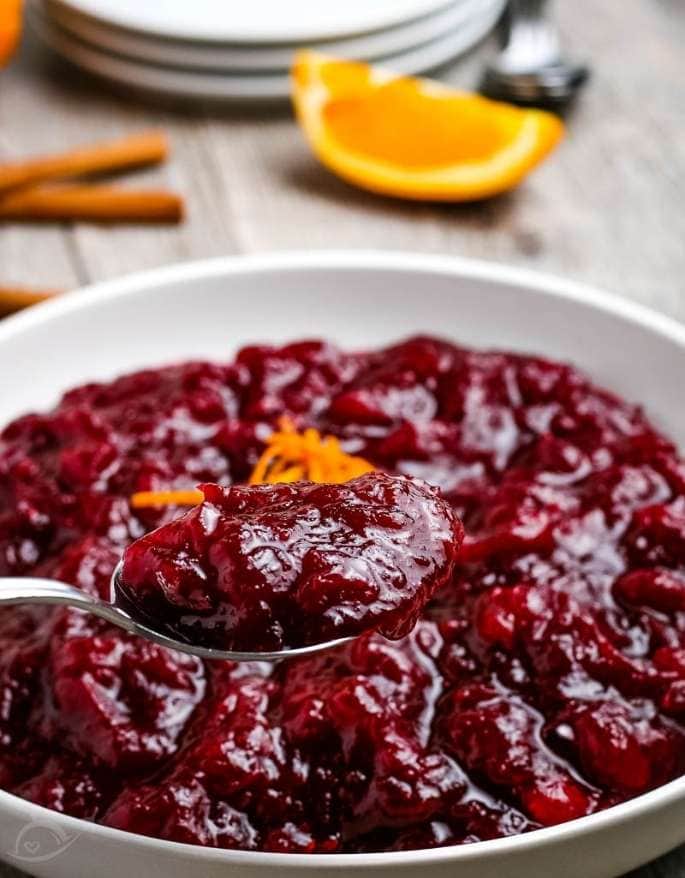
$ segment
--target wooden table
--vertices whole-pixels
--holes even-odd
[[[171,262],[225,254],[299,248],[387,248],[459,254],[542,269],[600,285],[685,321],[685,11],[680,0],[565,0],[557,9],[569,50],[590,59],[595,76],[569,120],[568,138],[554,157],[513,194],[477,206],[427,206],[397,202],[367,195],[338,181],[314,163],[288,111],[255,112],[205,106],[189,108],[150,106],[129,96],[115,96],[92,81],[51,61],[29,38],[17,63],[0,75],[0,158],[21,156],[158,125],[171,134],[174,156],[167,168],[139,175],[139,180],[165,183],[185,193],[189,218],[180,228],[8,227],[0,228],[0,285],[20,284],[65,288]],[[474,85],[490,43],[440,75],[466,88]],[[685,876],[685,849],[632,876]],[[18,874],[1,866],[0,877]]]

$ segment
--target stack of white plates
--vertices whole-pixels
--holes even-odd
[[[304,46],[342,57],[382,63],[404,74],[420,73],[442,65],[470,49],[493,28],[507,0],[340,0],[339,4],[324,0],[78,0],[37,0],[32,9],[32,23],[44,42],[69,61],[83,69],[124,86],[173,97],[236,100],[274,100],[289,96],[288,68],[297,49]]]

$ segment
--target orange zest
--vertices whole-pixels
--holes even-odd
[[[18,44],[21,33],[22,23],[22,12],[23,0],[0,0],[0,66],[6,64],[12,56]]]
[[[161,507],[173,505],[178,506],[194,506],[202,502],[204,496],[201,491],[194,489],[188,490],[179,490],[145,491],[134,493],[130,498],[130,504],[132,508],[137,509],[153,507]]]
[[[343,451],[338,440],[332,436],[322,437],[316,429],[310,428],[299,434],[285,417],[279,424],[280,429],[269,437],[266,448],[254,469],[249,481],[250,484],[289,482],[304,480],[323,483],[341,483],[373,470],[373,466],[363,458],[352,456]]]
[[[266,446],[249,479],[249,484],[278,483],[290,483],[302,480],[323,483],[341,483],[373,470],[374,466],[363,458],[350,455],[343,450],[338,439],[332,436],[323,437],[316,429],[310,428],[299,434],[288,419],[282,418],[278,429],[268,438]],[[162,491],[144,491],[133,494],[130,499],[131,506],[135,509],[170,506],[194,506],[203,501],[203,493],[198,490],[166,490]]]
[[[391,72],[362,63],[339,60],[311,51],[298,52],[292,71],[293,98],[298,120],[316,157],[328,168],[354,185],[381,194],[415,200],[468,201],[494,196],[515,187],[558,143],[565,127],[553,113],[532,109],[523,109],[450,88],[432,80],[395,76]]]

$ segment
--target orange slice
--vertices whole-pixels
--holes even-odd
[[[15,50],[18,43],[21,31],[22,9],[22,0],[0,0],[0,66],[3,66],[11,57]]]
[[[293,98],[298,119],[315,154],[325,166],[353,184],[377,193],[416,200],[462,201],[482,199],[512,189],[551,152],[563,134],[563,124],[555,114],[532,109],[522,109],[469,93],[457,91],[431,80],[396,76],[390,72],[361,63],[338,60],[315,52],[303,51],[297,54],[292,72]]]

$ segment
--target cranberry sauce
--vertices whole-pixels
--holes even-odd
[[[662,784],[685,770],[685,469],[672,444],[656,432],[639,410],[595,386],[571,367],[533,357],[469,351],[438,340],[418,337],[377,352],[348,353],[318,342],[244,349],[229,365],[194,363],[143,372],[73,390],[50,413],[26,415],[6,427],[0,439],[0,574],[53,576],[105,596],[114,563],[132,541],[178,517],[183,510],[132,510],[128,497],[136,491],[245,483],[279,417],[287,414],[296,427],[314,426],[389,474],[417,477],[435,486],[464,523],[467,534],[451,578],[433,597],[410,634],[395,642],[371,632],[330,653],[277,665],[205,664],[121,633],[74,611],[14,609],[0,613],[0,785],[26,799],[107,825],[166,839],[245,850],[324,852],[409,849],[463,843],[515,834],[594,812]],[[214,489],[213,504],[245,493]],[[307,596],[317,607],[328,600],[328,591]]]
[[[463,537],[463,527],[449,505],[428,484],[378,472],[370,473],[343,484],[267,484],[224,488],[209,483],[201,486],[206,500],[193,510],[134,542],[125,552],[120,588],[127,607],[165,632],[197,645],[234,650],[278,650],[319,643],[373,629],[396,640],[410,632],[428,600],[450,577]]]

